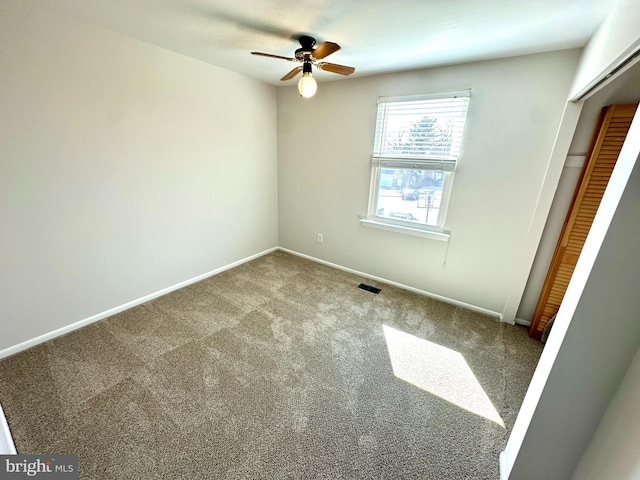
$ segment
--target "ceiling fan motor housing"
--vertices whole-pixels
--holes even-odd
[[[298,48],[295,52],[295,58],[301,61],[307,58],[313,54],[314,48],[316,41],[313,37],[303,35],[299,38],[299,42],[302,48]]]

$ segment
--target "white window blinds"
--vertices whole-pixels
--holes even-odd
[[[403,97],[381,97],[378,102],[377,120],[373,158],[374,163],[381,167],[394,168],[420,168],[433,170],[454,171],[458,158],[470,95],[470,91],[461,91],[430,95]]]

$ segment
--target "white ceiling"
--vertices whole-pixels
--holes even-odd
[[[299,45],[294,37],[307,33],[320,41],[333,41],[343,48],[324,60],[355,67],[357,76],[584,46],[603,20],[612,4],[610,0],[243,0],[41,0],[53,9],[164,48],[277,85],[282,85],[279,79],[296,65],[284,61],[250,55],[255,50],[290,57]],[[317,72],[319,81],[344,78],[328,72]]]

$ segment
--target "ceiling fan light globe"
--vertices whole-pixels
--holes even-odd
[[[317,83],[310,72],[304,72],[301,78],[298,83],[298,89],[302,97],[309,98],[315,95],[317,88]]]

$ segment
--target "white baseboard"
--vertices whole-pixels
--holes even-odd
[[[528,327],[531,325],[531,321],[522,319],[516,317],[515,320],[515,324]]]
[[[147,302],[161,296],[230,269],[270,253],[278,249],[278,247],[274,247],[269,249],[213,270],[139,298],[108,310],[41,335],[13,346],[0,350],[0,359],[10,356],[32,347],[90,324],[121,312]]]
[[[7,348],[0,350],[0,359],[10,356],[37,345],[121,312],[217,274],[258,258],[274,251],[279,250],[319,263],[367,278],[378,281],[437,300],[473,311],[495,317],[503,322],[503,317],[501,313],[422,290],[390,280],[319,259],[314,257],[281,247],[272,248],[221,267],[139,298],[108,310],[49,332]],[[517,324],[519,319],[515,319]]]
[[[500,321],[504,321],[501,313],[489,310],[484,308],[439,295],[386,279],[329,262],[304,254],[281,247],[279,247],[279,250],[319,263],[341,270],[384,283],[441,301],[450,304],[498,318]]]

